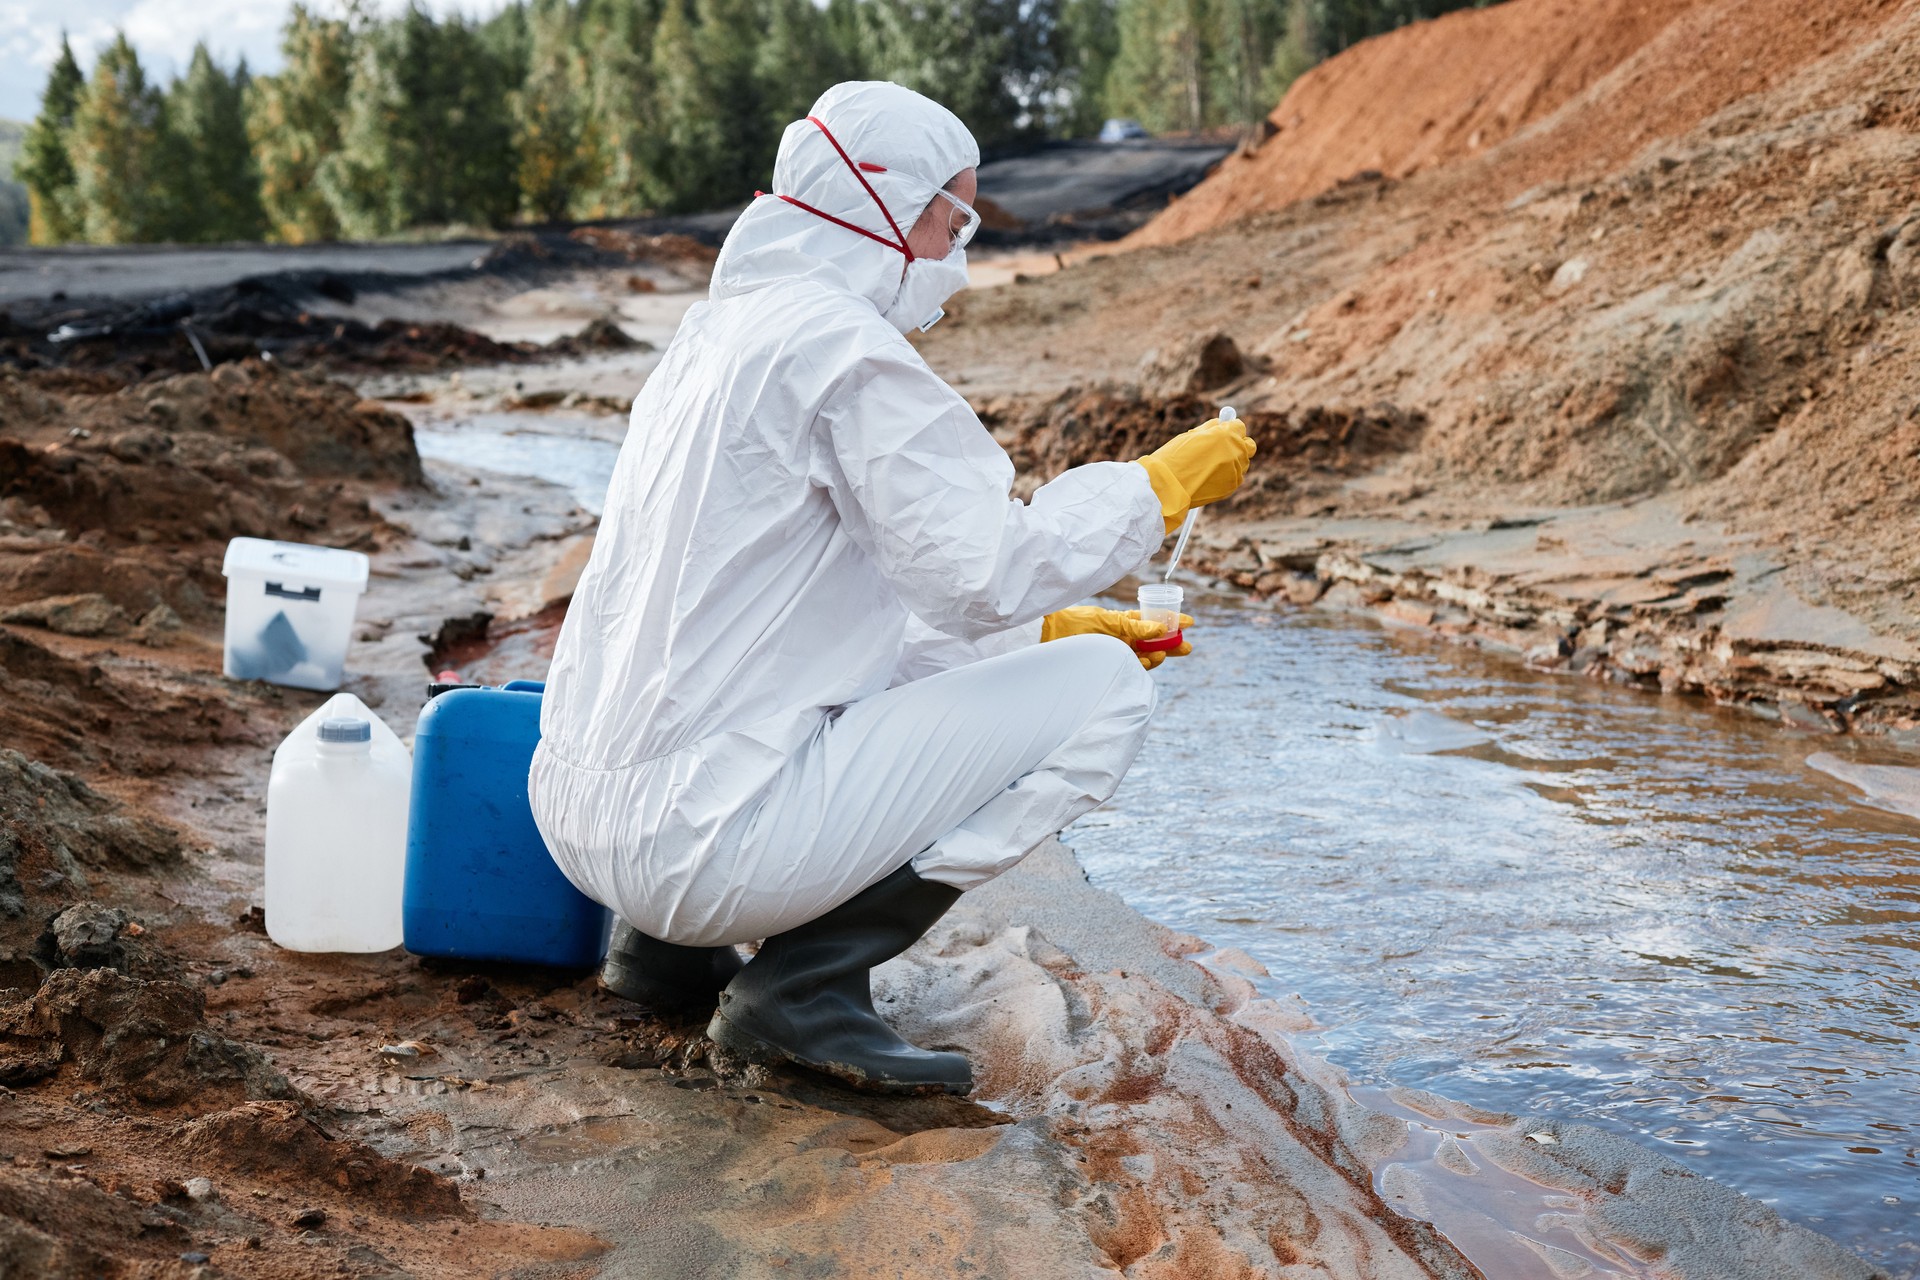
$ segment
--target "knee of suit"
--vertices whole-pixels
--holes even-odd
[[[1058,650],[1063,669],[1072,673],[1072,678],[1084,678],[1100,687],[1101,712],[1109,713],[1130,708],[1150,713],[1157,699],[1156,687],[1131,646],[1116,637],[1099,634],[1081,634],[1051,642],[1047,647]]]

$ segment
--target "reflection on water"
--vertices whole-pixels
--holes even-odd
[[[420,422],[415,425],[415,444],[422,458],[513,475],[533,476],[567,487],[582,508],[598,516],[602,509],[624,425],[618,420],[550,414],[483,413],[472,416],[458,424]]]
[[[1903,773],[1861,772],[1861,744],[1804,738],[1700,704],[1599,687],[1338,620],[1225,607],[1203,610],[1194,656],[1160,668],[1161,705],[1145,750],[1115,799],[1068,834],[1094,878],[1155,919],[1254,954],[1273,970],[1275,990],[1300,991],[1323,1028],[1315,1046],[1360,1081],[1410,1085],[1494,1109],[1556,1115],[1627,1132],[1863,1252],[1902,1278],[1920,1274],[1920,821],[1890,810]]]

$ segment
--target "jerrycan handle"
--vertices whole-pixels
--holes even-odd
[[[545,688],[545,681],[518,679],[507,682],[502,686],[503,690],[514,692],[530,692],[543,693]]]

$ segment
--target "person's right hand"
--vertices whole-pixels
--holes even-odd
[[[1214,419],[1177,436],[1138,462],[1148,473],[1161,506],[1167,532],[1176,529],[1189,509],[1213,503],[1233,493],[1244,479],[1257,445],[1247,435],[1243,421]]]

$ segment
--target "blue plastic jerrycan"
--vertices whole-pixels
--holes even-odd
[[[587,968],[603,958],[611,925],[610,912],[578,891],[557,869],[532,818],[527,775],[538,737],[543,684],[517,680],[501,688],[457,688],[430,699],[416,728],[403,901],[404,946],[416,955]]]

